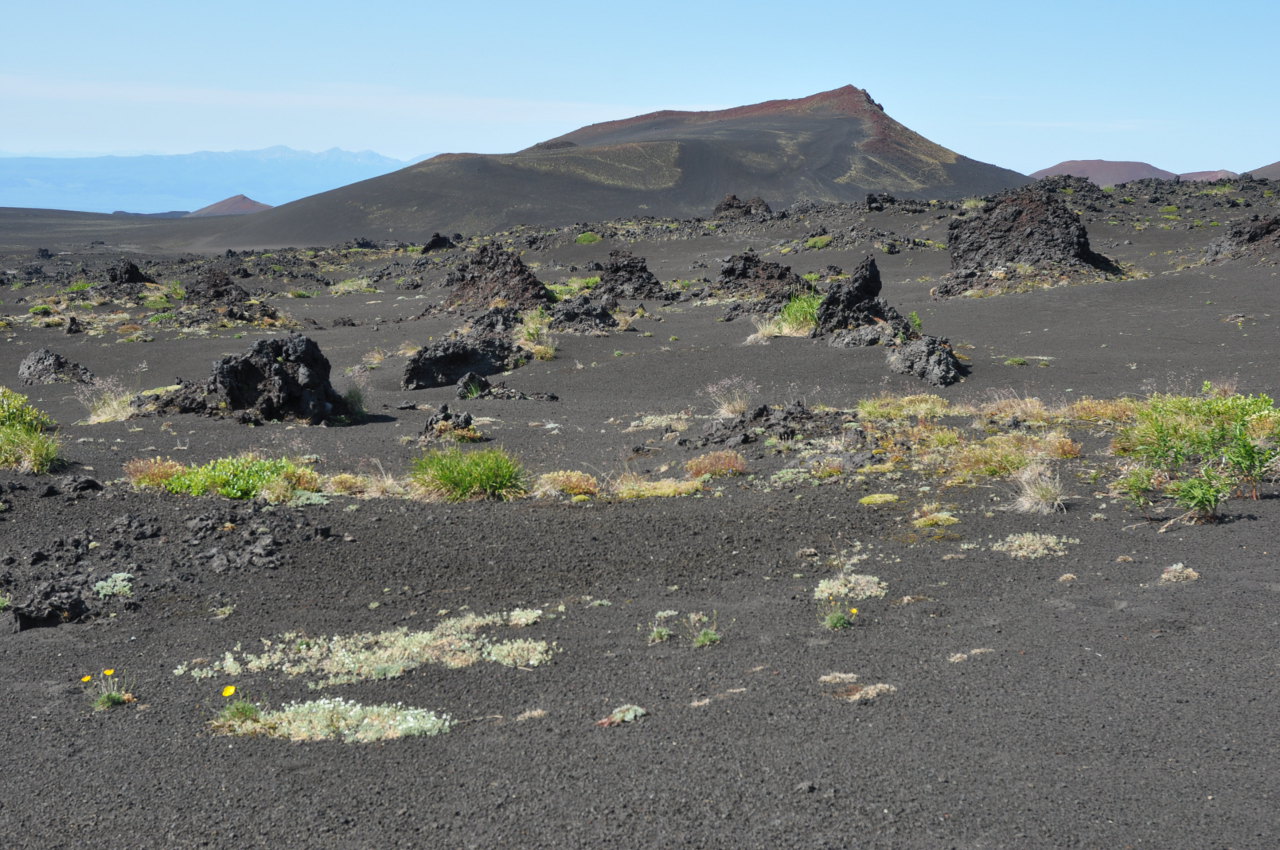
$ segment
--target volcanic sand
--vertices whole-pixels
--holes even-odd
[[[536,473],[577,468],[600,477],[677,475],[715,411],[703,388],[737,375],[758,383],[757,402],[848,409],[874,394],[934,392],[955,404],[1013,395],[1056,403],[1159,391],[1196,392],[1206,379],[1275,395],[1274,265],[1247,259],[1179,269],[1219,233],[1108,225],[1104,213],[1089,222],[1094,248],[1149,276],[983,298],[930,301],[929,283],[948,270],[943,250],[877,253],[888,301],[952,342],[971,370],[964,382],[940,390],[886,371],[879,348],[841,350],[804,338],[748,346],[749,320],[722,321],[725,304],[646,304],[650,317],[605,337],[558,335],[558,354],[501,377],[513,389],[559,394],[559,402],[459,400],[453,388],[400,390],[398,344],[422,344],[461,322],[455,315],[414,320],[440,289],[271,299],[322,346],[340,390],[360,381],[372,420],[352,427],[246,426],[192,415],[83,426],[84,408],[70,385],[17,386],[17,362],[42,346],[139,390],[207,375],[211,361],[279,331],[237,327],[189,339],[161,327],[143,344],[14,322],[5,332],[0,374],[58,421],[69,472],[102,481],[104,492],[44,494],[63,478],[5,473],[0,589],[17,599],[36,583],[67,572],[131,572],[135,594],[90,621],[0,635],[0,743],[9,766],[0,783],[0,822],[9,848],[107,842],[140,847],[237,846],[1272,847],[1280,753],[1276,740],[1277,488],[1267,483],[1261,501],[1231,499],[1220,524],[1162,527],[1114,499],[1085,470],[1106,467],[1107,432],[1078,426],[1086,458],[1061,465],[1068,510],[1041,517],[1011,512],[1008,480],[953,487],[930,475],[813,477],[778,472],[805,466],[782,445],[746,444],[749,477],[717,479],[698,497],[449,503],[333,497],[328,504],[293,508],[135,491],[121,476],[125,460],[162,455],[190,464],[247,450],[318,457],[318,470],[407,473],[427,411],[444,403],[477,416],[482,431]],[[248,651],[283,633],[323,636],[432,627],[448,616],[541,607],[550,617],[500,635],[553,642],[554,658],[537,668],[421,666],[397,677],[311,690],[312,677],[259,672],[200,679],[172,672],[181,665]],[[366,744],[220,736],[208,728],[230,683],[268,708],[323,696],[430,708],[457,721],[447,734]],[[855,264],[873,245],[779,255],[776,245],[809,232],[797,220],[703,237],[629,244],[664,281],[715,275],[716,259],[750,246],[802,273]],[[888,584],[885,598],[861,600],[852,629],[824,630],[812,591],[842,553]],[[545,282],[567,278],[620,242],[578,245],[569,238],[525,256]],[[696,649],[681,628],[664,644],[646,641],[659,611],[705,612],[723,639]],[[96,712],[79,679],[109,668],[128,678],[137,703]],[[991,545],[1022,531],[1068,538],[1064,555],[1017,561]],[[911,510],[927,501],[944,502],[961,522],[936,535],[914,529]],[[880,226],[940,240],[946,220],[883,216]],[[595,723],[626,703],[645,707],[647,716],[609,729]],[[49,287],[6,292],[4,312],[21,314]],[[1178,562],[1199,571],[1200,581],[1161,585],[1161,571]],[[649,414],[689,424],[683,433],[632,427]],[[62,256],[71,263],[120,254],[110,246]],[[872,508],[858,499],[876,491],[897,493],[898,503]],[[893,685],[871,700],[857,686]],[[376,348],[392,354],[361,371]]]

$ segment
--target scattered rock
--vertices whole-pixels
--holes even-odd
[[[618,307],[617,300],[608,296],[601,298],[586,294],[581,294],[573,298],[556,304],[551,310],[550,329],[555,331],[581,334],[593,334],[606,333],[620,324],[614,314]]]
[[[135,298],[144,292],[148,284],[155,284],[154,279],[142,272],[133,261],[122,258],[107,270],[107,282],[97,284],[93,288],[113,298]]]
[[[457,247],[456,243],[451,239],[438,233],[434,233],[431,237],[424,245],[421,251],[422,255],[436,251],[453,249]]]
[[[518,309],[511,307],[494,307],[474,317],[468,322],[466,333],[472,336],[491,336],[510,337],[518,330],[522,323],[521,313]]]
[[[759,221],[766,221],[773,216],[773,211],[761,197],[753,197],[744,202],[734,194],[729,194],[715,206],[712,216],[717,219],[753,219]]]
[[[554,295],[537,278],[517,255],[490,244],[485,244],[471,254],[461,266],[448,274],[445,284],[450,290],[445,307],[456,309],[482,309],[499,305],[524,310],[555,302]]]
[[[506,339],[495,335],[466,335],[436,342],[420,350],[408,359],[402,380],[402,387],[407,390],[423,389],[454,384],[470,373],[490,375],[505,371],[515,366],[516,354],[514,345]]]
[[[652,299],[657,300],[669,300],[678,296],[665,290],[657,278],[648,268],[644,258],[636,257],[624,250],[612,250],[606,263],[596,265],[592,270],[599,272],[600,283],[592,289],[593,295],[634,300]]]
[[[1114,263],[1091,249],[1086,229],[1080,217],[1063,202],[1053,183],[1040,182],[1001,194],[974,213],[953,219],[948,228],[948,242],[953,273],[934,290],[935,297],[950,297],[975,288],[983,288],[1021,274],[1066,273],[1116,273],[1120,270]]]
[[[246,354],[228,356],[215,363],[211,376],[202,384],[181,381],[178,388],[157,397],[137,397],[133,404],[141,410],[168,413],[196,413],[218,416],[232,416],[245,423],[293,419],[316,425],[350,414],[350,406],[333,388],[330,382],[331,365],[314,341],[297,333],[284,338],[259,340]]]
[[[186,300],[191,304],[214,309],[228,319],[252,323],[267,319],[278,319],[278,312],[269,305],[256,301],[248,291],[234,282],[226,272],[215,269],[204,273],[187,289]]]
[[[715,289],[725,294],[744,299],[752,299],[752,303],[744,309],[750,312],[776,312],[793,296],[805,292],[807,283],[789,267],[770,261],[763,261],[753,250],[730,257],[722,266]]]
[[[918,338],[887,347],[886,356],[887,367],[895,373],[911,375],[935,386],[947,386],[959,380],[961,376],[960,365],[947,340],[922,334]]]
[[[457,381],[457,396],[461,399],[535,400],[542,401],[559,401],[558,395],[549,393],[525,393],[507,387],[504,383],[492,384],[485,377],[475,373],[469,372]]]
[[[1249,253],[1280,250],[1280,215],[1263,218],[1255,215],[1247,222],[1233,226],[1226,235],[1210,243],[1205,252],[1204,261],[1211,261],[1223,258],[1239,257]]]
[[[75,383],[90,384],[94,382],[95,376],[91,371],[77,363],[71,362],[61,355],[43,348],[33,352],[23,359],[18,369],[18,376],[26,385],[62,383]]]
[[[67,576],[51,579],[36,586],[24,600],[11,606],[12,618],[12,631],[18,632],[30,629],[57,626],[62,624],[79,622],[90,617],[96,611],[88,576],[79,572]]]
[[[430,415],[425,422],[421,435],[424,438],[434,438],[451,431],[458,431],[470,428],[473,423],[473,418],[468,412],[452,412],[447,404],[441,404],[437,413]]]
[[[898,312],[879,297],[882,287],[881,277],[874,259],[867,255],[848,277],[834,281],[829,287],[817,311],[817,323],[812,336],[818,337],[855,329],[872,328],[875,332],[869,342],[859,342],[853,344],[875,344],[882,341],[882,336],[906,335],[911,332],[909,324]]]

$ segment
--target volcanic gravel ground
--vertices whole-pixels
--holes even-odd
[[[343,498],[299,508],[137,492],[121,478],[125,460],[161,455],[192,464],[246,450],[318,456],[318,470],[407,473],[424,419],[442,404],[472,413],[482,430],[536,473],[581,468],[608,482],[622,474],[679,475],[715,416],[706,385],[736,375],[757,383],[756,403],[836,408],[822,426],[840,431],[856,401],[882,392],[935,392],[954,403],[1017,395],[1060,401],[1169,390],[1197,392],[1203,380],[1235,381],[1239,391],[1276,393],[1275,257],[1255,255],[1178,269],[1217,233],[1132,228],[1135,212],[1117,202],[1089,217],[1093,248],[1149,276],[992,297],[929,301],[930,280],[946,272],[946,252],[921,246],[879,255],[887,300],[957,346],[971,372],[962,383],[941,390],[886,371],[880,348],[834,349],[817,340],[785,338],[744,346],[755,326],[715,303],[646,304],[651,316],[604,337],[560,335],[557,356],[493,378],[525,392],[556,392],[559,402],[458,400],[454,388],[402,391],[400,342],[423,344],[461,323],[459,315],[416,316],[442,296],[443,264],[420,290],[283,299],[292,282],[248,280],[323,347],[339,390],[363,382],[371,422],[347,427],[247,426],[191,414],[88,426],[72,385],[18,386],[17,363],[41,346],[138,390],[206,376],[212,360],[284,331],[238,326],[191,338],[160,326],[141,344],[35,326],[25,311],[65,282],[7,290],[0,373],[58,421],[68,469],[48,476],[0,475],[0,591],[17,601],[54,577],[133,574],[134,596],[102,602],[89,620],[0,634],[1,831],[7,848],[109,843],[132,847],[1009,847],[1269,848],[1275,846],[1280,597],[1276,555],[1280,492],[1268,481],[1259,501],[1231,498],[1221,524],[1161,528],[1174,513],[1157,507],[1149,519],[1105,494],[1108,431],[1077,427],[1086,456],[1061,464],[1068,510],[1044,517],[1012,513],[1009,481],[951,487],[932,475],[805,477],[787,473],[808,462],[783,443],[744,444],[749,476],[719,479],[697,497],[575,503],[545,499],[455,504]],[[394,678],[310,689],[313,677],[267,672],[197,678],[173,670],[255,650],[263,639],[431,628],[448,616],[542,608],[538,623],[500,635],[553,642],[553,658],[537,668],[420,666]],[[229,683],[267,708],[323,696],[432,709],[457,721],[447,734],[364,744],[225,737],[208,728]],[[823,216],[812,221],[628,244],[665,281],[716,276],[718,258],[751,247],[801,273],[857,264],[870,242],[835,251],[778,252]],[[840,556],[888,584],[885,597],[859,601],[852,629],[824,630],[813,590]],[[560,281],[609,248],[562,241],[526,255],[543,281]],[[110,668],[127,680],[137,703],[97,712],[79,679]],[[1064,554],[1021,561],[991,547],[1011,534],[1034,531],[1065,538]],[[936,238],[956,211],[890,212],[875,217],[876,227]],[[935,534],[912,528],[913,508],[942,501],[961,522]],[[697,649],[682,622],[702,611],[723,639]],[[675,611],[672,640],[649,646],[648,635],[659,612]],[[628,703],[649,714],[613,728],[595,723]],[[1199,572],[1199,581],[1161,584],[1162,570],[1178,562]],[[342,279],[387,262],[376,252],[352,255]],[[642,427],[644,415],[674,416],[685,430]],[[66,476],[93,477],[106,489],[77,492]],[[872,508],[858,498],[884,491],[899,502]],[[92,265],[104,256],[85,249],[68,260]]]

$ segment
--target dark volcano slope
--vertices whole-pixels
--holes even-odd
[[[517,224],[549,225],[642,215],[688,217],[708,214],[716,201],[731,192],[743,197],[761,196],[778,208],[800,200],[861,201],[869,191],[914,198],[955,198],[990,193],[1029,182],[1022,174],[965,158],[918,135],[888,116],[862,89],[847,87],[797,100],[780,100],[715,112],[663,112],[592,125],[511,155],[445,154],[409,168],[291,203],[240,221],[223,222],[202,232],[193,248],[257,247],[332,243],[359,236],[377,239],[423,240],[435,232],[499,231]]]

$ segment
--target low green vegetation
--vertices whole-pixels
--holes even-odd
[[[31,405],[26,396],[0,386],[0,468],[14,469],[21,472],[44,473],[54,469],[59,463],[59,443],[55,435],[51,433],[55,425],[51,418]]]
[[[804,244],[805,249],[819,250],[827,247],[834,239],[831,235],[819,235],[807,239]]]
[[[358,278],[346,279],[332,285],[329,289],[329,295],[338,296],[349,294],[370,294],[377,293],[379,290],[371,284],[368,278]]]
[[[455,447],[431,451],[414,461],[411,478],[423,488],[452,502],[481,498],[486,499],[508,500],[523,494],[526,489],[526,474],[520,462],[500,448],[471,451],[467,452]]]
[[[210,725],[216,732],[229,735],[260,735],[296,741],[339,740],[346,743],[368,743],[417,736],[433,736],[447,732],[454,723],[449,717],[424,709],[407,707],[399,704],[366,705],[340,698],[324,698],[310,701],[290,703],[275,711],[264,711],[249,701],[241,699],[227,705]]]
[[[594,244],[602,241],[602,237],[598,234],[592,231],[587,231],[578,235],[575,239],[575,244],[584,245]]]
[[[565,300],[576,296],[582,293],[589,291],[600,283],[601,278],[597,276],[583,278],[579,277],[570,278],[562,283],[547,284],[547,288],[554,294],[557,300]]]
[[[95,582],[93,589],[95,594],[101,599],[106,599],[122,597],[129,597],[133,595],[132,574],[125,572],[112,573],[108,578]]]
[[[1220,505],[1234,492],[1257,499],[1262,478],[1275,472],[1280,454],[1280,413],[1269,396],[1220,392],[1207,382],[1198,396],[1154,394],[1136,406],[1133,422],[1119,432],[1111,445],[1116,454],[1133,462],[1116,480],[1116,489],[1137,505],[1151,501],[1158,486],[1195,521],[1210,522],[1218,518]]]
[[[556,649],[546,641],[526,639],[500,639],[486,632],[501,628],[512,630],[524,629],[538,622],[545,615],[541,609],[516,609],[510,612],[485,615],[470,613],[444,619],[431,629],[411,631],[403,627],[380,632],[325,636],[315,636],[292,632],[262,641],[261,652],[228,651],[218,660],[203,658],[179,665],[172,673],[200,679],[251,674],[281,673],[291,677],[308,677],[311,690],[365,681],[394,679],[423,666],[438,666],[455,670],[472,667],[483,662],[508,667],[534,668],[550,662]]]
[[[164,489],[170,493],[193,496],[215,494],[232,499],[263,498],[273,502],[288,502],[302,492],[313,492],[319,489],[320,479],[312,470],[292,460],[281,458],[266,458],[250,452],[232,457],[218,458],[202,465],[190,466],[159,458],[131,460],[124,465],[125,475],[135,487]]]
[[[603,727],[614,727],[633,722],[647,715],[648,711],[639,705],[627,704],[617,708],[603,719],[596,721],[596,726]]]
[[[82,687],[93,697],[93,706],[96,711],[105,711],[136,702],[124,673],[113,668],[109,668],[102,671],[100,675],[85,675],[80,680]]]
[[[823,294],[814,290],[804,294],[793,296],[782,308],[778,317],[779,324],[782,335],[793,336],[809,334],[817,325],[817,316],[818,310],[823,300]]]

